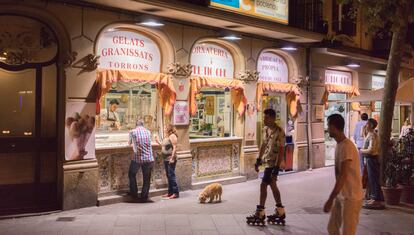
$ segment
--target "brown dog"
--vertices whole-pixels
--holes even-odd
[[[200,202],[201,203],[205,203],[207,199],[209,199],[209,203],[212,203],[214,199],[217,202],[221,202],[222,189],[222,185],[218,183],[214,183],[205,187],[203,191],[200,193],[198,198]]]

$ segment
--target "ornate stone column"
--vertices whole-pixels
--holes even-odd
[[[256,140],[250,141],[245,138],[246,129],[246,125],[248,125],[245,120],[248,115],[246,111],[245,114],[242,118],[242,122],[237,122],[235,126],[235,133],[239,136],[243,137],[242,146],[242,150],[240,158],[240,173],[248,179],[256,179],[259,175],[255,172],[254,165],[259,152],[258,144]],[[244,82],[245,84],[245,94],[249,103],[256,103],[256,91],[257,81],[259,77],[259,73],[255,70],[251,71],[247,70],[238,74],[236,78]],[[257,126],[257,118],[255,124],[253,125]],[[256,115],[256,119],[257,117],[257,111],[255,109]],[[238,128],[237,125],[241,125]],[[257,135],[257,129],[256,132]]]
[[[189,139],[189,125],[178,125],[174,127],[176,127],[178,134],[177,158],[176,175],[180,190],[187,190],[191,188],[192,180],[192,160],[191,149]],[[188,101],[189,95],[188,97],[190,86],[190,77],[192,73],[192,66],[189,64],[181,64],[177,62],[169,65],[168,70],[168,74],[172,75],[174,79],[174,84],[177,94],[177,101]],[[173,112],[172,116],[175,114]]]

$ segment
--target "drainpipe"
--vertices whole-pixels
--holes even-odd
[[[307,148],[308,152],[307,156],[308,170],[312,171],[313,165],[313,151],[312,130],[312,103],[311,82],[311,47],[308,46],[306,49],[306,88],[307,96],[306,100],[307,102],[306,114],[306,118]]]

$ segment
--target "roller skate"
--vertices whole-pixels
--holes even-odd
[[[257,226],[265,226],[265,221],[266,217],[264,207],[258,205],[256,210],[255,213],[250,216],[246,217],[246,222],[248,225]]]
[[[271,215],[267,216],[267,223],[272,224],[283,225],[284,227],[285,223],[285,220],[286,216],[284,208],[282,205],[277,205],[275,211],[275,213]]]

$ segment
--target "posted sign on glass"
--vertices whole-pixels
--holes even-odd
[[[211,0],[210,5],[214,7],[230,10],[239,13],[274,21],[285,24],[288,24],[288,10],[289,0]]]

